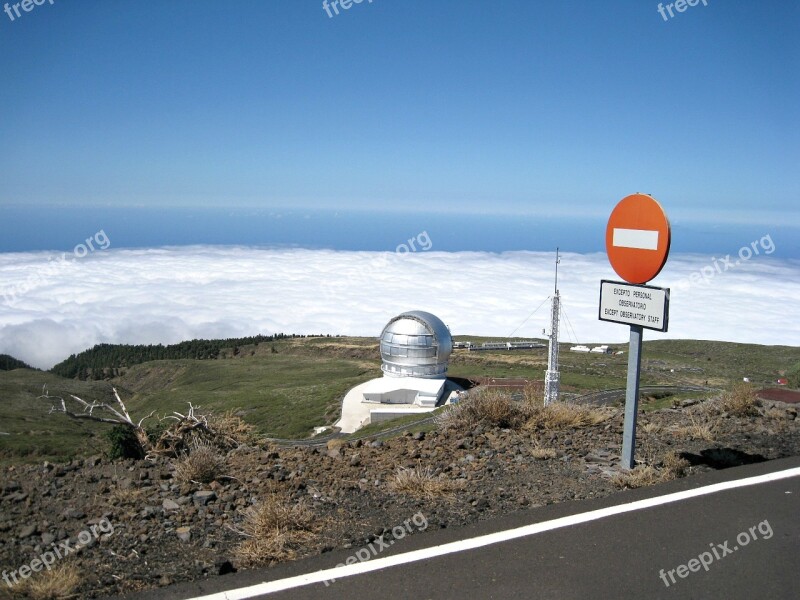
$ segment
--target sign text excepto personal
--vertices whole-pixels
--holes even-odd
[[[669,289],[643,285],[637,285],[605,280],[601,280],[599,319],[622,324],[637,325],[646,328],[666,332],[668,327],[668,317]]]

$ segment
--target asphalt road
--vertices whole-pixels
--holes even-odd
[[[625,400],[626,392],[626,388],[619,388],[620,389],[603,390],[583,395],[575,399],[575,402],[589,404],[602,405],[606,405]],[[711,389],[701,386],[685,385],[660,385],[656,386],[640,386],[639,390],[640,394],[665,392],[678,393],[707,392]]]
[[[385,566],[386,560],[405,561],[415,551],[429,555],[422,559],[357,575],[340,576],[327,587],[321,581],[266,595],[219,594],[214,599],[255,597],[279,600],[349,600],[353,598],[476,599],[666,598],[785,599],[798,597],[800,564],[800,456],[704,474],[644,489],[627,491],[602,499],[545,506],[464,528],[429,531],[400,539],[360,567]],[[126,596],[137,600],[186,599],[304,575],[335,567],[354,554],[355,549],[338,551],[269,569],[233,574],[203,582],[175,586],[150,593]],[[524,526],[525,536],[446,554],[437,546],[456,543],[460,546],[488,534],[504,537]],[[710,493],[709,485],[778,473],[795,468],[791,477]],[[577,523],[553,529],[553,520],[564,518]],[[673,499],[688,493],[704,493],[696,497]],[[528,534],[531,524],[545,531]],[[614,514],[596,516],[599,508]],[[655,506],[639,509],[641,501]]]

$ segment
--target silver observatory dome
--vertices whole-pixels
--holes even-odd
[[[386,375],[399,377],[446,378],[448,360],[452,351],[452,338],[449,330],[442,320],[430,313],[422,311],[409,311],[394,317],[383,329],[380,340],[380,349],[382,361],[382,370]]]

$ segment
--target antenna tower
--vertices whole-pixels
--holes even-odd
[[[558,265],[560,261],[559,250],[557,247],[556,257],[554,295],[552,299],[551,308],[551,321],[549,341],[549,346],[548,367],[545,375],[544,398],[544,405],[546,406],[553,402],[558,401],[560,379],[558,361],[559,350],[558,345],[558,335],[560,304],[560,299],[558,287]]]

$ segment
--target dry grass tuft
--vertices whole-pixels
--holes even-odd
[[[45,570],[34,574],[27,579],[22,580],[13,588],[14,592],[21,593],[34,600],[52,600],[69,597],[75,597],[75,592],[82,580],[78,566],[68,561],[64,561],[52,567],[49,571]]]
[[[465,409],[467,400],[463,400],[459,403],[446,406],[439,412],[434,415],[433,419],[438,429],[445,431],[450,429],[459,430],[466,429],[469,425],[470,416]]]
[[[638,488],[668,481],[685,476],[686,472],[690,465],[689,462],[683,459],[676,452],[670,452],[665,455],[661,462],[661,468],[658,469],[651,465],[638,465],[632,470],[616,474],[612,479],[612,484],[620,488]]]
[[[651,434],[656,434],[660,433],[663,429],[661,425],[654,423],[650,422],[643,425],[643,429],[646,433]]]
[[[529,383],[524,386],[523,393],[525,403],[531,406],[541,405],[543,401],[543,386],[539,383]]]
[[[333,438],[327,442],[326,447],[326,451],[328,456],[335,458],[341,457],[343,449],[347,444],[346,440],[339,438]]]
[[[434,418],[440,429],[453,429],[462,431],[474,428],[479,423],[486,423],[496,427],[511,429],[517,429],[524,426],[533,429],[557,430],[590,426],[604,421],[614,414],[613,410],[562,402],[554,403],[546,407],[542,405],[541,397],[526,393],[527,400],[515,403],[507,392],[491,389],[484,389],[472,393],[469,398],[444,410]]]
[[[255,427],[247,423],[240,417],[236,415],[234,410],[230,410],[220,415],[209,414],[208,419],[208,423],[209,427],[215,434],[220,435],[232,442],[237,446],[242,445],[248,445],[256,442],[257,436]]]
[[[324,523],[303,502],[296,502],[282,495],[274,493],[269,495],[260,505],[246,509],[241,533],[248,538],[235,549],[236,556],[247,565],[267,565],[296,558],[302,546],[316,539]]]
[[[731,415],[737,417],[745,417],[756,416],[759,414],[758,407],[761,404],[757,397],[756,392],[752,385],[742,382],[734,386],[732,390],[723,396],[719,401],[719,408]]]
[[[329,450],[339,450],[347,444],[347,440],[340,438],[335,438],[328,440],[325,447]]]
[[[769,419],[784,419],[787,411],[774,407],[772,407],[765,410],[764,416]]]
[[[433,470],[429,467],[405,468],[399,468],[393,481],[389,482],[389,489],[397,493],[404,494],[419,498],[431,499],[451,496],[464,488],[465,484],[463,480],[446,479],[441,475],[434,475]]]
[[[600,423],[608,419],[614,414],[612,410],[565,402],[555,402],[546,406],[532,407],[528,410],[529,416],[525,428],[533,429],[556,430],[571,429],[590,426]]]
[[[697,439],[701,439],[707,441],[714,441],[713,425],[697,420],[694,416],[690,416],[691,425],[675,428],[675,433],[683,437],[687,437]]]
[[[661,475],[654,467],[647,465],[637,465],[634,469],[616,474],[611,480],[612,484],[620,488],[628,488],[632,489],[652,485],[661,481]]]
[[[515,428],[522,424],[524,420],[524,416],[519,405],[512,401],[508,395],[497,391],[488,391],[479,395],[473,402],[471,406],[479,421],[485,421],[492,425],[503,428]]]
[[[140,504],[146,494],[140,489],[132,486],[127,488],[122,488],[115,486],[109,492],[95,496],[95,505],[100,506],[131,506]]]
[[[526,421],[525,407],[519,403],[514,402],[508,394],[497,390],[487,389],[479,389],[471,392],[469,397],[456,404],[446,408],[435,417],[435,421],[441,429],[448,429],[465,430],[473,428],[479,423],[484,422],[495,427],[506,428],[518,428]]]
[[[673,451],[666,454],[662,461],[662,478],[665,481],[682,477],[686,475],[686,470],[690,467],[690,463],[686,460],[681,458],[679,454]]]
[[[225,459],[213,445],[201,440],[197,440],[192,443],[189,451],[175,462],[175,477],[180,481],[188,482],[209,483],[221,475],[225,464]]]
[[[531,454],[533,458],[546,460],[556,458],[557,454],[556,450],[552,448],[548,448],[536,446],[532,451]]]

